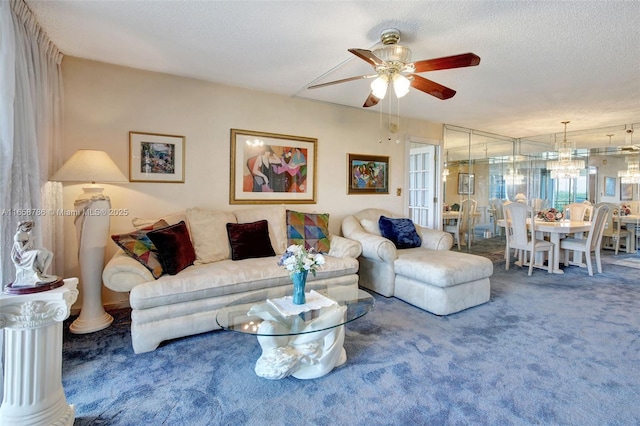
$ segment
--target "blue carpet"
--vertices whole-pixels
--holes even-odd
[[[261,351],[254,337],[221,330],[168,342],[152,353],[134,355],[131,346],[127,310],[114,312],[117,321],[110,328],[90,335],[74,335],[65,331],[63,353],[63,384],[69,403],[76,405],[76,425],[463,425],[472,424],[509,425],[640,425],[640,287],[637,270],[610,263],[625,256],[612,257],[604,266],[605,273],[590,278],[584,268],[568,267],[565,275],[550,275],[537,269],[531,278],[524,267],[504,271],[504,261],[495,263],[490,303],[445,317],[437,317],[394,298],[377,297],[375,310],[346,327],[347,363],[320,379],[306,381],[290,378],[273,382],[256,376],[252,368]]]

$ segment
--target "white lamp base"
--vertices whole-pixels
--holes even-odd
[[[75,220],[78,242],[78,257],[80,269],[80,293],[82,297],[82,306],[80,315],[70,326],[69,331],[76,334],[86,334],[107,328],[113,321],[112,316],[105,312],[102,302],[102,273],[104,264],[106,243],[108,238],[110,216],[110,199],[101,194],[102,188],[98,187],[85,187],[85,192],[76,200],[75,205],[78,215]]]
[[[83,306],[80,315],[69,327],[70,332],[77,334],[86,334],[102,330],[110,326],[113,321],[113,317],[103,310],[101,312],[91,312]]]

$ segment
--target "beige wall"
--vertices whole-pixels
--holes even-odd
[[[137,131],[186,136],[186,168],[185,183],[131,183],[127,185],[105,185],[105,194],[109,195],[114,209],[128,209],[129,216],[111,218],[111,233],[130,231],[132,217],[157,217],[193,206],[226,210],[248,208],[252,206],[229,205],[230,128],[235,128],[317,138],[317,204],[289,205],[301,211],[327,212],[331,214],[330,229],[338,234],[343,216],[366,207],[381,207],[399,214],[404,212],[405,199],[396,195],[396,188],[405,186],[404,145],[386,142],[380,143],[379,112],[355,109],[220,85],[192,79],[144,71],[65,56],[62,64],[65,95],[65,120],[63,158],[67,159],[79,148],[101,149],[107,151],[124,173],[128,176],[128,131]],[[346,195],[346,164],[347,153],[353,153],[390,156],[390,193],[386,195]],[[425,121],[402,119],[399,137],[403,142],[407,135],[442,140],[442,124]],[[72,218],[65,221],[65,276],[78,276],[76,236]],[[72,209],[74,200],[82,192],[81,185],[64,185],[64,208]],[[128,295],[113,293],[104,288],[104,305],[126,302]],[[107,250],[107,260],[115,253],[116,246],[109,240]]]

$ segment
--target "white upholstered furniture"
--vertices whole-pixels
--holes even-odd
[[[599,203],[594,207],[593,216],[591,223],[591,227],[586,238],[565,238],[560,241],[560,249],[564,250],[565,256],[564,263],[566,267],[570,264],[569,257],[571,252],[578,253],[581,257],[584,252],[589,275],[593,277],[593,271],[591,257],[592,252],[595,256],[597,269],[598,273],[602,273],[601,258],[601,243],[607,216],[609,213],[609,206],[604,203]]]
[[[162,341],[218,329],[216,314],[222,308],[240,299],[245,301],[254,296],[256,301],[284,296],[287,289],[292,286],[288,271],[278,266],[277,261],[287,247],[286,210],[284,206],[262,206],[232,212],[210,211],[195,209],[162,218],[170,224],[185,220],[189,225],[190,236],[196,251],[196,263],[174,275],[164,275],[156,280],[146,268],[119,249],[104,269],[103,278],[106,286],[115,291],[130,292],[132,345],[135,352],[140,353],[155,350]],[[325,258],[326,262],[318,271],[316,276],[308,275],[307,289],[341,286],[358,290],[358,257],[362,251],[359,243],[332,234],[329,254]],[[249,223],[264,219],[268,221],[269,235],[276,256],[233,261],[230,257],[230,250],[225,227],[226,222]],[[151,223],[156,219],[145,221],[138,220],[135,224],[140,225]]]
[[[536,223],[535,218],[536,214],[533,208],[521,203],[511,203],[504,206],[505,216],[509,218],[506,222],[505,268],[509,271],[510,263],[510,250],[514,249],[518,251],[519,265],[523,266],[526,262],[526,252],[530,253],[528,276],[531,276],[533,267],[536,260],[536,254],[544,251],[548,252],[548,272],[553,273],[554,258],[554,243],[536,237]]]
[[[360,286],[371,290],[387,297],[394,296],[413,305],[437,315],[448,315],[487,302],[490,297],[490,277],[494,271],[492,261],[483,257],[451,250],[453,239],[450,233],[416,226],[417,231],[423,241],[421,247],[404,249],[399,249],[389,240],[381,236],[378,226],[378,221],[381,215],[392,218],[397,216],[387,211],[379,209],[366,209],[343,219],[342,232],[345,237],[358,241],[362,246],[362,254],[358,259],[360,263]]]

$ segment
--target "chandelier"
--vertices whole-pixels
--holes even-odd
[[[557,160],[547,162],[547,167],[551,172],[551,179],[572,179],[580,177],[580,171],[585,168],[584,160],[576,160],[572,159],[572,155],[575,148],[575,142],[568,142],[566,136],[566,127],[569,121],[563,121],[564,127],[564,137],[561,143],[556,143]]]
[[[626,157],[627,169],[625,170],[618,171],[618,175],[621,179],[621,183],[626,184],[640,184],[640,154],[637,156],[630,156]],[[632,139],[633,129],[628,129],[626,133],[629,133],[631,137],[631,142],[630,144],[633,148]]]

